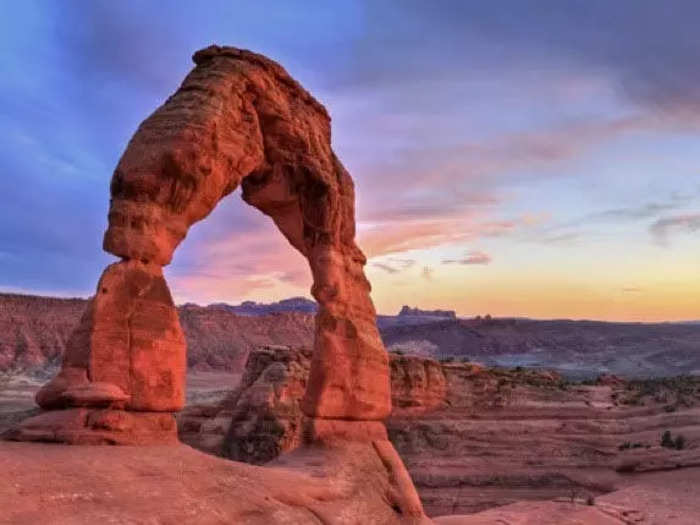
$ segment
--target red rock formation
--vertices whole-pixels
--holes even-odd
[[[37,403],[44,408],[61,408],[67,406],[96,406],[117,403],[131,410],[146,411],[178,411],[184,406],[185,342],[176,311],[160,266],[127,260],[109,266],[102,275],[95,295],[90,302],[80,324],[69,339],[61,372],[37,394]],[[79,403],[71,392],[78,389],[83,393]]]
[[[8,436],[12,440],[68,443],[78,445],[137,445],[178,444],[177,429],[174,418],[169,413],[124,411],[112,408],[99,410],[82,408],[71,408],[63,410],[53,410],[24,420],[20,427],[10,432]]]
[[[439,407],[445,403],[447,392],[447,381],[441,365],[436,360],[420,357],[391,354],[391,371],[392,401],[396,412],[422,412],[426,410]]]
[[[0,294],[0,372],[11,371],[15,369],[42,367],[59,359],[64,352],[65,344],[76,325],[85,308],[85,301],[81,299],[64,299],[13,294]]]
[[[317,317],[313,377],[306,395],[305,412],[318,417],[357,419],[383,419],[390,411],[388,360],[375,325],[375,312],[369,296],[370,286],[363,273],[364,257],[354,242],[354,191],[351,178],[330,148],[330,120],[325,110],[276,63],[258,55],[232,48],[211,47],[194,54],[196,66],[176,94],[141,125],[119,163],[113,178],[109,228],[105,236],[105,249],[122,257],[167,264],[191,225],[209,214],[218,201],[242,183],[244,200],[270,216],[291,244],[308,258],[314,278],[312,293],[321,306]]]
[[[641,473],[700,466],[700,380],[687,377],[617,383],[607,386],[568,383],[552,372],[523,369],[496,369],[463,362],[438,362],[428,358],[390,354],[393,413],[386,422],[389,438],[403,458],[429,515],[474,512],[524,499],[548,499],[576,494],[585,499],[613,489],[616,483]],[[179,417],[180,439],[200,450],[246,462],[264,463],[299,446],[306,428],[299,397],[309,372],[309,351],[267,347],[251,353],[239,392],[231,400],[233,405],[187,408]],[[686,439],[681,451],[661,446],[660,439],[665,429]]]
[[[302,411],[302,397],[310,378],[311,354],[309,350],[278,346],[266,346],[251,352],[239,387],[221,407],[188,407],[178,418],[182,440],[196,448],[242,461],[260,464],[268,462],[282,453],[296,448],[306,441],[332,441],[336,439],[382,441],[387,439],[386,429],[382,423],[374,421],[361,422],[315,418],[310,418]],[[392,392],[394,408],[393,416],[401,415],[412,417],[424,412],[445,406],[447,397],[447,382],[440,364],[432,359],[392,354],[390,362]]]
[[[188,437],[194,440],[193,446],[198,446],[200,442],[210,443],[214,441],[212,453],[219,454],[224,446],[224,437],[227,433],[224,455],[234,460],[262,464],[276,458],[280,453],[294,449],[302,444],[303,414],[299,403],[307,387],[312,353],[308,350],[269,346],[258,349],[250,354],[238,389],[225,404],[227,408],[217,414],[217,419],[224,419],[225,425],[221,430],[215,429],[218,441],[202,434],[209,429],[200,427]],[[188,407],[180,419],[184,427],[191,418],[191,411]]]
[[[60,374],[40,391],[36,399],[43,408],[56,409],[25,421],[12,435],[15,439],[86,443],[152,443],[162,431],[164,441],[172,440],[174,423],[169,413],[182,408],[184,400],[185,340],[162,271],[192,224],[205,218],[220,200],[242,184],[244,201],[270,216],[291,245],[307,257],[313,277],[312,294],[318,303],[311,371],[301,408],[307,416],[304,435],[306,444],[322,442],[328,447],[359,446],[370,462],[356,468],[369,479],[379,471],[391,489],[385,497],[397,514],[420,520],[424,512],[414,487],[381,422],[391,411],[388,357],[376,327],[376,312],[369,296],[370,285],[363,272],[366,259],[355,243],[354,190],[352,179],[331,149],[330,119],[324,107],[316,101],[276,63],[248,51],[212,46],[194,54],[195,67],[175,94],[140,125],[119,162],[112,179],[108,229],[104,237],[104,249],[123,260],[106,268],[80,325],[71,338]]]
[[[160,266],[133,260],[125,260],[109,266],[102,275],[95,296],[90,300],[79,325],[68,340],[61,372],[37,393],[36,401],[44,409],[68,409],[57,412],[48,412],[26,420],[9,436],[15,439],[53,441],[81,444],[86,443],[139,444],[176,441],[176,427],[172,415],[162,413],[180,410],[184,406],[185,342],[176,311]],[[86,407],[78,411],[73,407]]]
[[[162,271],[191,225],[207,216],[219,201],[241,184],[245,201],[270,216],[291,244],[309,260],[314,282],[311,292],[319,304],[311,372],[302,410],[311,417],[361,421],[381,420],[391,413],[388,359],[376,327],[374,307],[369,296],[370,286],[362,271],[366,259],[355,243],[354,192],[352,180],[330,147],[330,119],[324,107],[316,101],[277,64],[259,55],[233,48],[212,46],[193,55],[196,66],[175,94],[140,125],[119,162],[112,179],[109,225],[104,238],[104,248],[123,260],[107,268],[79,328],[71,337],[61,373],[36,396],[43,408],[74,406],[109,406],[144,411],[176,411],[182,407],[185,349],[182,333]],[[76,386],[83,393],[77,401]]]

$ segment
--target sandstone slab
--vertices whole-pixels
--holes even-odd
[[[21,424],[5,434],[4,438],[15,441],[30,441],[50,443],[63,443],[75,445],[145,445],[177,443],[177,427],[172,414],[155,412],[137,412],[107,409],[92,410],[83,408],[48,411],[24,420]]]
[[[158,523],[163,525],[228,523],[246,525],[267,525],[275,523],[302,525],[415,525],[427,523],[424,517],[413,515],[394,499],[395,489],[390,474],[372,447],[352,445],[342,448],[320,448],[300,450],[296,455],[285,457],[284,464],[263,468],[208,456],[183,445],[168,446],[114,447],[95,446],[61,447],[30,443],[0,442],[0,522],[7,525],[38,523],[49,525],[93,525],[97,523]]]

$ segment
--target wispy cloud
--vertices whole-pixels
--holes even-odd
[[[488,254],[484,252],[480,251],[472,251],[467,253],[465,257],[460,259],[452,259],[444,260],[442,264],[478,265],[486,265],[492,263],[492,257]]]
[[[657,243],[664,245],[668,243],[669,234],[676,232],[694,233],[700,231],[700,213],[693,213],[661,218],[653,222],[649,228],[650,232]]]
[[[592,212],[573,219],[550,223],[527,233],[529,239],[545,244],[560,244],[573,242],[593,233],[607,230],[612,225],[631,223],[641,223],[646,225],[646,220],[657,217],[665,213],[682,209],[695,200],[697,195],[672,193],[669,199],[662,201],[644,203],[632,206],[613,208]],[[668,228],[662,224],[656,227],[652,226],[652,230],[656,230]],[[655,237],[659,237],[659,231]]]
[[[544,244],[560,244],[569,243],[578,239],[582,236],[580,232],[569,232],[560,234],[548,235],[538,237],[538,241]]]
[[[582,218],[582,222],[587,222],[600,221],[604,222],[611,221],[623,221],[644,219],[656,216],[665,212],[676,209],[682,205],[681,201],[674,199],[673,201],[662,203],[648,203],[637,206],[611,209],[600,212],[590,214]]]
[[[381,263],[372,263],[372,266],[383,270],[388,273],[393,274],[399,273],[400,270],[391,266],[387,264]]]
[[[390,274],[396,274],[413,266],[417,262],[412,259],[388,258],[385,262],[371,262],[372,266],[380,269]]]

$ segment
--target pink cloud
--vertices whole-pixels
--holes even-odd
[[[395,221],[387,220],[381,223],[373,224],[371,228],[360,228],[358,235],[358,243],[369,257],[373,257],[416,249],[423,249],[446,244],[475,240],[484,237],[497,237],[511,234],[521,227],[530,225],[526,217],[509,220],[492,221],[473,215],[463,217],[457,216],[453,217],[447,216],[441,217],[431,220],[415,221]]]
[[[193,262],[178,265],[178,254],[176,254],[174,267],[168,270],[168,278],[175,297],[187,299],[194,298],[203,301],[234,301],[261,294],[277,295],[275,289],[284,295],[307,295],[311,284],[311,275],[306,260],[286,240],[273,224],[266,221],[261,227],[249,232],[232,232],[214,240],[204,239],[183,248],[183,256]]]

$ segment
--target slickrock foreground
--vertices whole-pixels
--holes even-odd
[[[405,519],[391,507],[402,503],[391,487],[389,473],[371,450],[358,443],[339,448],[312,448],[300,450],[277,463],[259,467],[209,456],[183,445],[150,447],[50,446],[43,444],[3,442],[0,446],[0,525],[19,525],[45,523],[55,525],[92,525],[96,523],[142,523],[206,525],[224,523],[263,525],[282,523],[293,525],[386,525],[412,523],[431,523],[426,519]],[[654,473],[641,480],[631,479],[627,488],[596,498],[592,505],[579,498],[573,503],[569,500],[523,502],[469,515],[442,516],[433,522],[441,525],[696,525],[700,510],[696,487],[700,484],[700,469],[685,469],[680,477],[677,471]]]
[[[400,473],[391,471],[372,447],[365,444],[345,443],[336,447],[309,447],[286,457],[283,464],[262,468],[211,457],[183,445],[147,447],[62,446],[41,444],[0,442],[0,523],[4,525],[51,524],[92,525],[99,523],[213,524],[218,523],[261,525],[280,524],[327,525],[422,523],[422,518],[408,519],[406,512],[412,503],[402,499],[391,476],[401,477]]]

